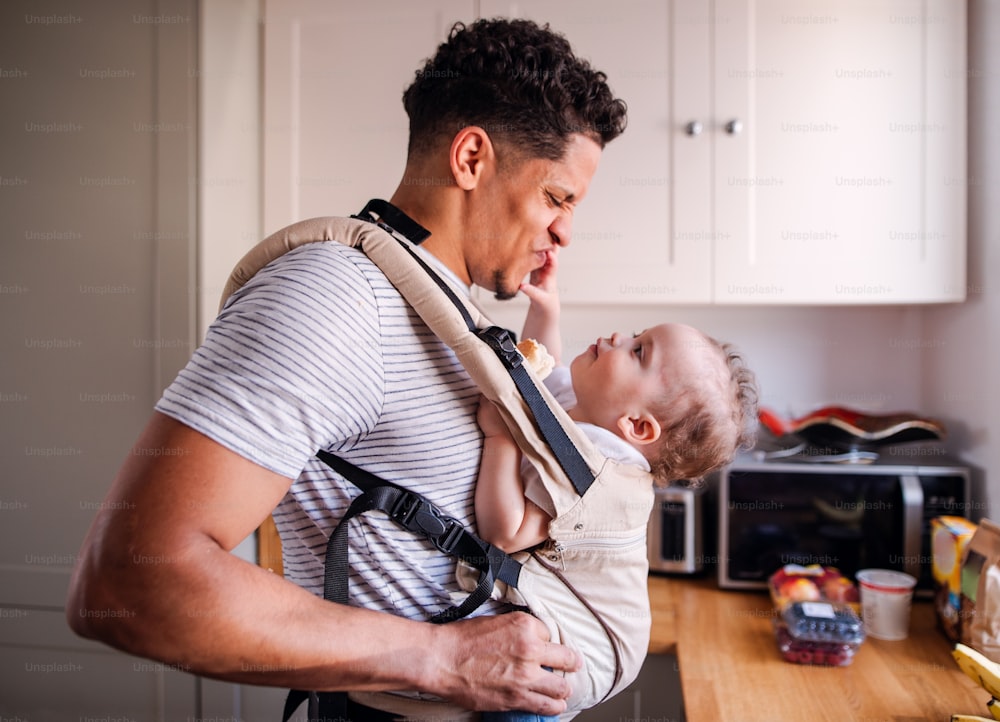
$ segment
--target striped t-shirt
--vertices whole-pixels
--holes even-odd
[[[281,537],[286,577],[322,597],[326,540],[358,490],[314,457],[317,449],[326,449],[371,472],[424,495],[449,514],[473,529],[475,485],[483,439],[475,418],[479,391],[449,348],[435,336],[364,253],[335,242],[308,243],[270,263],[231,298],[184,369],[165,392],[157,408],[241,455],[295,481],[273,514]],[[455,582],[455,561],[374,511],[349,522],[350,603],[422,620],[465,597]],[[444,276],[448,271],[425,254]],[[460,294],[469,292],[452,276]],[[479,611],[496,611],[490,602]]]

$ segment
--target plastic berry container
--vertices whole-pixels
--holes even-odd
[[[851,663],[856,652],[865,638],[862,622],[849,605],[825,602],[793,602],[785,607],[775,621],[775,630],[778,647],[784,660],[795,663],[828,666],[843,666]]]

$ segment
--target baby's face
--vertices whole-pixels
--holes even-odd
[[[572,361],[570,367],[574,392],[577,398],[578,417],[610,429],[622,414],[633,414],[648,410],[649,406],[693,386],[697,386],[699,378],[716,373],[717,353],[700,331],[684,324],[667,323],[656,326],[633,336],[616,334],[600,339]]]

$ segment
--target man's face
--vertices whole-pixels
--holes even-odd
[[[600,159],[600,145],[583,135],[573,135],[562,159],[555,161],[540,159],[511,159],[482,186],[481,200],[467,227],[465,259],[472,282],[495,293],[497,298],[506,299],[516,295],[521,283],[529,273],[545,265],[549,253],[557,246],[567,246],[571,239],[573,210],[585,195]]]

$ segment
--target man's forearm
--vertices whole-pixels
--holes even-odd
[[[579,657],[568,648],[548,642],[546,628],[527,614],[508,614],[437,625],[328,602],[220,549],[217,554],[208,547],[189,550],[171,574],[143,575],[131,589],[111,595],[79,585],[82,594],[71,597],[67,613],[73,628],[84,636],[98,639],[125,651],[176,666],[181,671],[239,683],[315,690],[383,691],[413,689],[436,695],[469,709],[530,709],[542,714],[560,714],[570,690],[564,677],[544,671],[544,667],[571,672],[580,667]],[[202,553],[201,564],[190,565]]]
[[[133,550],[127,559],[85,560],[96,567],[90,579],[98,580],[112,572],[124,580],[116,586],[87,582],[70,601],[68,615],[72,627],[84,636],[96,638],[129,653],[156,659],[187,672],[235,682],[325,690],[347,689],[376,691],[420,687],[420,656],[430,641],[429,626],[389,615],[327,602],[285,580],[232,555],[206,539],[168,557],[157,550]]]

